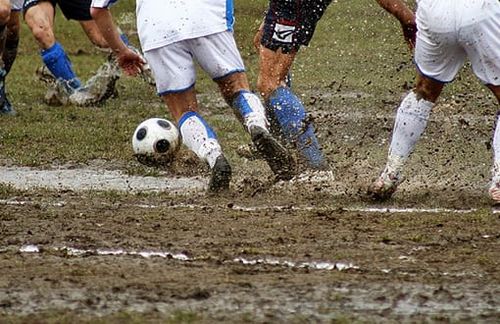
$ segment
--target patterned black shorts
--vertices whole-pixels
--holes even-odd
[[[265,17],[263,34],[261,44],[267,48],[275,51],[281,49],[285,53],[298,50],[303,45],[308,45],[314,33],[318,21],[320,20],[326,9],[333,0],[270,0],[269,7]]]
[[[26,12],[30,8],[42,2],[47,1],[51,3],[55,8],[56,4],[61,10],[63,14],[67,19],[71,19],[81,21],[85,21],[92,20],[90,9],[92,0],[25,0],[23,6],[23,11]]]

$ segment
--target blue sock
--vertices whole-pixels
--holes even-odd
[[[129,39],[128,38],[126,34],[120,31],[120,37],[121,39],[127,46],[130,45]]]
[[[301,154],[306,160],[309,167],[317,169],[325,167],[325,161],[319,143],[315,134],[314,126],[310,123],[306,124],[306,120],[307,114],[303,105],[296,95],[287,87],[278,87],[271,95],[267,103],[267,107],[269,110],[285,139],[289,142],[295,145]]]
[[[243,90],[238,92],[233,101],[232,106],[240,113],[243,118],[245,117],[253,111],[244,95],[246,93],[250,93],[249,91]]]
[[[61,79],[67,81],[69,86],[75,89],[79,88],[81,84],[80,80],[76,76],[73,70],[72,65],[69,59],[60,43],[56,42],[53,46],[46,50],[42,50],[41,55],[43,61],[47,67],[57,79]]]

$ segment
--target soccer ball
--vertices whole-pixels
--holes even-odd
[[[172,161],[180,145],[179,137],[179,133],[175,125],[171,122],[165,119],[157,118],[152,118],[144,121],[137,127],[133,135],[132,141],[132,145],[135,155],[139,162],[148,165],[166,164]]]

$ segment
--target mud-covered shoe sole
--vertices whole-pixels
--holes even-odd
[[[12,106],[7,98],[7,96],[1,108],[0,106],[0,115],[9,116],[13,116],[17,115],[16,111],[15,110]]]
[[[216,193],[228,190],[232,175],[232,171],[230,165],[225,157],[221,155],[216,159],[216,163],[212,169],[211,177],[208,186],[208,193]]]
[[[379,178],[373,182],[369,187],[367,191],[367,195],[373,200],[378,201],[384,201],[390,199],[397,189],[397,184],[392,185],[385,188],[385,183],[384,185],[383,179]]]
[[[278,180],[290,180],[295,174],[295,165],[292,157],[284,146],[279,143],[277,139],[272,136],[269,132],[260,127],[252,127],[250,130],[250,134],[253,142],[258,153],[266,161]]]
[[[491,188],[490,186],[489,193],[490,199],[492,200],[492,204],[496,206],[500,205],[500,188],[496,186],[492,186]]]

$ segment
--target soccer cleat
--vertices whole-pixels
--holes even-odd
[[[387,172],[385,169],[378,178],[372,183],[368,189],[367,194],[373,199],[379,201],[383,201],[389,199],[393,195],[401,181],[400,174]]]
[[[250,135],[257,151],[268,164],[271,169],[275,174],[278,180],[290,180],[294,175],[294,163],[293,159],[285,147],[280,144],[268,131],[258,126],[254,126],[250,128]]]
[[[244,144],[239,146],[236,150],[237,153],[240,157],[245,158],[249,160],[253,160],[264,159],[261,155],[257,150],[254,143],[247,143],[249,144]]]
[[[14,116],[17,114],[7,97],[6,96],[3,104],[0,108],[0,115],[3,115]]]
[[[231,167],[226,158],[221,154],[216,160],[215,164],[211,171],[211,177],[208,186],[208,191],[211,193],[216,193],[228,190],[231,179],[232,174]]]
[[[489,190],[489,193],[490,197],[495,205],[500,203],[500,165],[496,164],[495,162],[493,169],[493,175],[491,183]]]
[[[75,91],[73,90],[68,82],[63,80],[57,80],[48,68],[44,64],[44,66],[37,68],[35,73],[38,79],[43,82],[47,84],[47,91],[44,97],[44,101],[47,105],[52,106],[59,106],[68,104],[69,100],[69,96]]]
[[[54,83],[55,81],[55,77],[45,65],[42,66],[37,68],[35,73],[38,79],[43,82],[48,84],[50,83]]]
[[[85,86],[75,90],[69,97],[69,103],[79,106],[92,106],[101,104],[114,95],[116,82],[119,78],[121,73],[119,68],[117,65],[110,62],[106,62],[102,65],[101,65],[94,75],[86,82]]]
[[[489,194],[491,199],[493,200],[494,204],[500,204],[500,183],[498,182],[494,183],[493,182],[489,189]]]
[[[17,114],[16,113],[7,97],[5,90],[5,79],[6,73],[5,69],[1,68],[0,69],[0,115],[8,115],[12,116]]]

